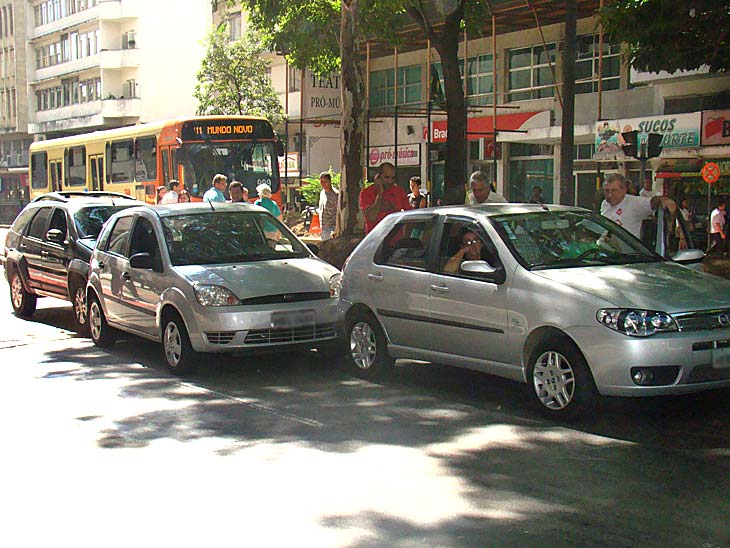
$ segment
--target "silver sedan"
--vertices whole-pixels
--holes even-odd
[[[119,330],[161,342],[169,369],[177,374],[195,368],[200,353],[269,351],[301,347],[313,347],[332,350],[341,331],[338,324],[339,271],[317,257],[282,224],[263,208],[245,204],[192,204],[133,208],[112,217],[105,226],[92,257],[88,289],[91,336],[96,345],[107,346],[113,343]]]
[[[395,358],[408,358],[475,369],[528,384],[531,399],[549,416],[564,418],[586,413],[600,395],[637,396],[676,394],[730,386],[730,282],[689,269],[679,263],[697,261],[703,254],[695,250],[677,252],[672,262],[661,257],[621,227],[600,216],[579,208],[515,204],[413,210],[387,217],[360,243],[343,268],[341,302],[351,365],[361,375],[374,376],[392,367]]]

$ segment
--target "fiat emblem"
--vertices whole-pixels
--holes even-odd
[[[717,319],[720,325],[724,327],[724,326],[728,326],[730,323],[730,316],[726,313],[722,313],[718,314]]]

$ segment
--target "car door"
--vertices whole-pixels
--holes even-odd
[[[481,245],[478,256],[496,268],[502,267],[497,251],[484,227],[475,219],[459,216],[447,216],[441,228],[435,267],[429,281],[430,327],[428,339],[431,350],[438,355],[446,354],[459,357],[474,358],[491,362],[506,363],[509,359],[507,343],[507,286],[474,274],[464,272],[457,266],[456,271],[447,272],[449,261],[456,256],[461,263],[460,249],[467,245]]]
[[[163,279],[163,273],[160,247],[154,227],[151,221],[140,215],[135,221],[128,253],[128,259],[139,253],[149,253],[152,259],[153,269],[132,268],[127,260],[125,270],[122,274],[123,280],[122,292],[125,322],[129,328],[151,335],[158,335],[158,330],[156,324],[156,308],[162,293],[166,289]]]
[[[31,221],[27,232],[20,242],[19,250],[25,261],[27,269],[27,282],[31,288],[42,290],[46,290],[46,275],[42,261],[43,244],[46,234],[52,210],[50,207],[44,207],[39,209]]]
[[[378,249],[365,280],[367,294],[373,307],[385,330],[391,344],[410,348],[424,348],[428,334],[428,287],[430,275],[427,269],[429,258],[428,254],[435,215],[419,216],[410,216],[395,225]]]
[[[46,290],[56,294],[65,299],[69,298],[67,278],[68,266],[71,256],[68,230],[69,226],[67,214],[63,208],[52,208],[49,224],[43,241],[41,254],[45,275]]]
[[[129,247],[129,238],[134,218],[131,214],[117,218],[108,238],[103,247],[99,249],[97,254],[99,278],[105,312],[109,322],[121,324],[124,317],[123,294],[124,281],[123,274],[128,268],[127,251]]]

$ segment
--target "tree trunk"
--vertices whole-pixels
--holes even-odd
[[[359,52],[362,39],[359,21],[359,0],[341,0],[340,51],[342,70],[342,84],[341,88],[342,110],[340,137],[342,171],[341,176],[340,203],[341,207],[338,216],[337,233],[341,235],[351,235],[357,227],[357,217],[359,206],[359,195],[362,179],[362,152],[365,122],[364,113],[365,95],[362,60]]]
[[[444,26],[432,36],[432,44],[440,56],[444,79],[444,91],[447,115],[447,132],[446,155],[444,170],[444,204],[463,204],[465,197],[466,169],[467,156],[466,143],[466,104],[458,56],[459,37],[461,36],[461,22],[464,16],[463,2],[460,2],[459,7],[447,15]]]
[[[575,205],[575,187],[573,171],[574,152],[575,86],[575,64],[577,7],[576,0],[567,0],[566,5],[565,36],[565,45],[563,55],[563,97],[561,129],[560,164],[560,203],[568,205]]]

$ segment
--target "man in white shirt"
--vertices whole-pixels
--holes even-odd
[[[652,180],[650,175],[646,175],[648,176],[645,178],[643,187],[639,193],[639,196],[646,197],[650,198],[654,196],[653,189]]]
[[[470,177],[470,185],[471,189],[466,196],[466,205],[474,205],[486,203],[506,203],[507,201],[502,195],[491,190],[487,175],[481,171],[475,171]]]
[[[724,201],[721,201],[713,211],[710,220],[710,232],[713,243],[712,251],[716,253],[725,255],[727,250],[726,243],[726,236],[724,232],[725,222],[725,213],[726,205]]]
[[[601,214],[623,227],[638,238],[640,238],[642,220],[650,216],[654,210],[661,206],[669,209],[672,213],[676,213],[676,203],[668,197],[660,196],[649,197],[635,196],[627,193],[628,183],[623,175],[615,173],[607,176],[603,189],[605,198],[601,205]]]
[[[167,204],[178,203],[178,194],[180,183],[176,180],[172,180],[169,182],[168,191],[163,196],[159,204]]]

